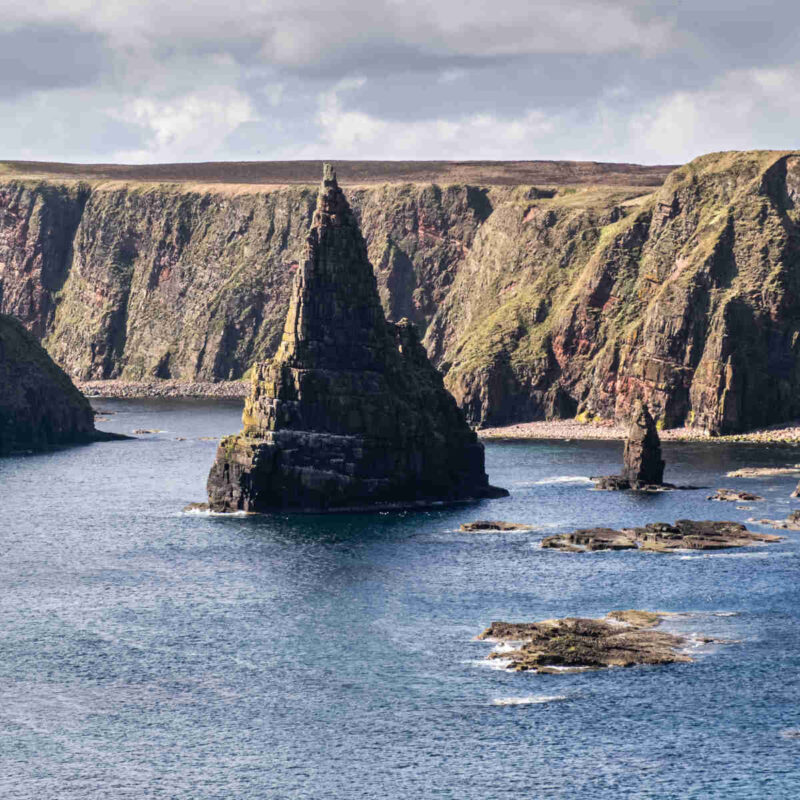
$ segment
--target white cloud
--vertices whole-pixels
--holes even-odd
[[[107,111],[111,117],[141,126],[146,132],[145,147],[133,151],[117,153],[119,160],[140,162],[212,159],[219,154],[227,137],[240,125],[253,119],[254,113],[249,97],[239,92],[223,87],[214,87],[182,97],[164,101],[146,97],[137,97],[127,100],[120,109],[111,108]]]
[[[346,110],[342,100],[342,94],[365,85],[365,78],[339,82],[333,90],[320,95],[320,105],[316,120],[319,127],[318,141],[289,157],[297,158],[327,157],[362,159],[432,159],[461,160],[478,158],[495,159],[526,159],[540,157],[537,150],[553,132],[554,127],[548,116],[532,110],[517,118],[503,119],[490,114],[477,114],[451,120],[433,119],[409,121],[381,119],[358,110]]]
[[[797,139],[785,132],[800,130],[800,67],[733,71],[702,90],[691,92],[678,92],[650,103],[649,107],[632,116],[628,123],[628,150],[637,160],[681,163],[709,151],[760,149],[790,149],[797,146]]]

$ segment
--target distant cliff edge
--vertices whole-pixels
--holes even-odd
[[[390,320],[410,319],[422,335],[428,352],[473,425],[498,425],[541,418],[625,418],[636,399],[645,399],[662,428],[686,424],[717,432],[732,432],[800,417],[800,152],[712,153],[666,174],[666,168],[536,162],[493,165],[417,162],[389,175],[354,161],[348,190],[348,169],[338,171],[365,237],[385,312]],[[148,169],[0,164],[0,311],[17,316],[73,378],[217,380],[241,377],[253,362],[269,358],[276,348],[315,199],[313,187],[291,184],[252,165],[232,165],[237,183],[223,183],[225,165],[164,165]],[[151,169],[147,179],[176,182],[149,183],[124,171]],[[542,176],[536,183],[512,184],[521,174]],[[486,185],[468,182],[483,175]]]

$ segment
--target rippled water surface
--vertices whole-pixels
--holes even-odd
[[[540,550],[542,536],[583,526],[714,518],[782,517],[799,503],[788,498],[796,478],[728,479],[723,473],[738,466],[800,463],[799,448],[674,444],[665,446],[668,480],[711,487],[746,488],[767,497],[751,511],[705,500],[706,491],[641,496],[593,492],[582,477],[616,471],[622,443],[492,443],[486,447],[491,482],[510,488],[512,498],[427,513],[331,516],[213,517],[180,513],[186,503],[200,499],[217,444],[202,440],[239,429],[237,403],[106,401],[95,404],[116,414],[100,426],[110,430],[164,429],[134,441],[102,444],[0,460],[0,720],[0,796],[19,799],[148,798],[498,798],[796,798],[800,791],[800,665],[800,533],[789,532],[778,545],[712,554],[661,555],[632,552],[573,555]],[[617,607],[689,612],[669,625],[738,642],[699,651],[695,663],[565,675],[514,674],[490,668],[483,659],[492,646],[473,638],[494,619],[527,621],[562,615],[600,615]],[[461,534],[457,526],[480,517],[533,523],[540,529],[527,533]]]

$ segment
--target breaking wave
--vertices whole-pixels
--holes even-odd
[[[545,704],[555,702],[564,701],[569,698],[565,695],[531,695],[533,696],[497,698],[492,700],[492,704],[498,706],[515,706],[526,705]]]

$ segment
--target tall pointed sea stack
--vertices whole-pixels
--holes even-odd
[[[281,344],[273,360],[257,365],[243,415],[244,431],[221,441],[207,484],[210,508],[217,511],[322,510],[461,500],[507,494],[487,484],[483,449],[422,347],[411,324],[404,320],[394,326],[385,320],[363,237],[331,167],[326,165],[303,262],[296,275]]]

